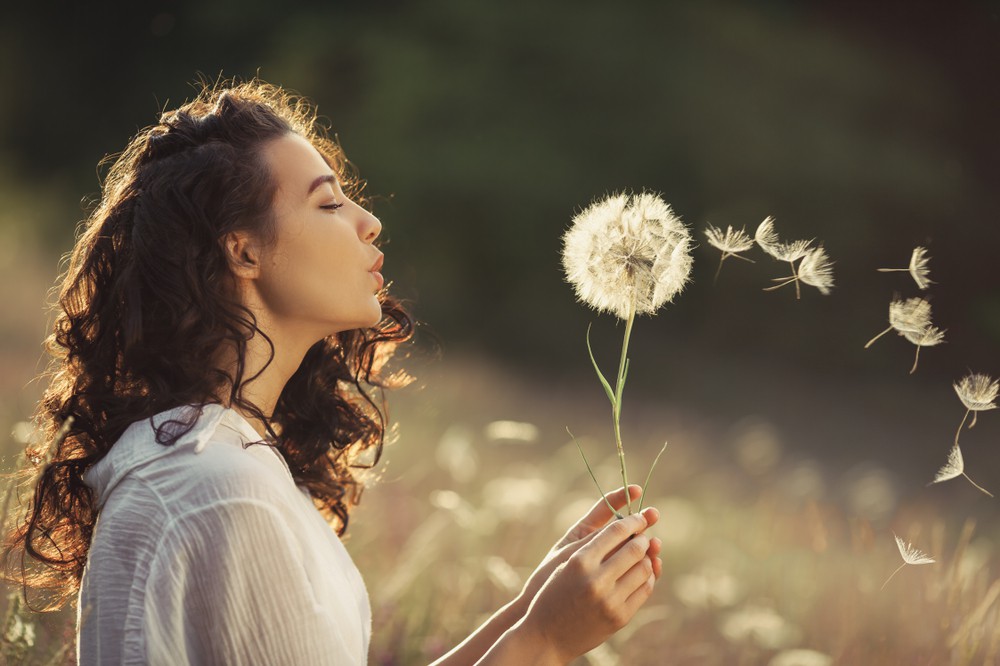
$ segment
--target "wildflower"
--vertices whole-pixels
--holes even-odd
[[[971,412],[974,416],[969,426],[970,430],[976,423],[978,412],[997,408],[995,401],[1000,390],[1000,382],[985,374],[970,373],[957,383],[952,385],[962,403],[968,409],[956,433],[955,443],[957,447],[961,430]]]
[[[595,203],[574,217],[572,226],[564,236],[563,265],[568,281],[574,286],[578,299],[599,311],[605,311],[627,320],[636,313],[651,314],[678,294],[688,281],[692,265],[690,251],[691,237],[687,228],[658,195],[647,193],[632,196],[622,193]]]
[[[918,287],[922,290],[926,290],[932,282],[929,278],[929,274],[927,249],[917,246],[912,253],[910,263],[908,268],[898,268],[894,269],[882,268],[876,269],[880,272],[887,272],[908,271]]]
[[[931,484],[937,483],[955,478],[959,476],[963,476],[975,487],[992,498],[993,494],[986,490],[974,482],[965,472],[964,460],[960,449],[957,443],[951,449],[946,463],[937,473]]]
[[[903,564],[895,570],[883,584],[880,589],[884,589],[890,580],[906,565],[920,565],[933,563],[936,561],[911,545],[905,542],[899,537],[894,535],[898,549],[903,560]]]
[[[925,330],[916,332],[912,331],[903,331],[902,334],[907,340],[916,346],[915,360],[909,374],[913,374],[917,368],[920,348],[924,346],[934,346],[944,342],[944,332],[936,327],[929,325]]]
[[[931,324],[931,307],[929,302],[919,297],[904,300],[894,300],[889,303],[889,318],[890,326],[866,343],[865,348],[870,347],[877,339],[895,329],[899,335],[903,335],[908,332],[921,334],[927,331]]]
[[[753,260],[738,254],[752,248],[755,240],[746,233],[745,228],[738,231],[734,230],[732,226],[728,226],[724,234],[720,229],[709,224],[705,232],[709,244],[723,252],[714,278],[717,279],[724,261],[727,257],[733,257],[753,263]]]
[[[794,283],[796,288],[796,297],[800,299],[799,274],[794,262],[804,258],[810,249],[812,241],[800,240],[788,242],[781,242],[774,228],[774,219],[769,215],[758,227],[755,233],[755,240],[763,251],[780,261],[785,261],[789,263],[792,269],[792,276],[788,278],[776,278],[781,284],[764,289],[769,290],[776,289],[787,284]]]
[[[600,311],[606,311],[626,321],[615,389],[602,374],[590,348],[588,328],[587,344],[591,362],[612,406],[615,437],[623,484],[627,488],[628,482],[620,431],[620,414],[623,390],[628,368],[627,350],[635,314],[651,314],[675,297],[688,282],[693,262],[690,251],[692,239],[687,228],[660,196],[650,193],[631,195],[621,193],[596,202],[574,217],[572,227],[565,233],[562,260],[567,279],[574,287],[578,299]],[[633,508],[629,498],[627,505],[630,514]],[[640,500],[640,511],[645,492],[645,485]]]

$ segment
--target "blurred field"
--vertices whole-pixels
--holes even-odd
[[[641,481],[662,441],[670,442],[650,486],[651,503],[664,514],[655,532],[664,542],[665,573],[651,602],[627,629],[580,663],[764,665],[861,664],[993,664],[1000,653],[1000,523],[994,502],[960,479],[929,488],[923,487],[942,463],[962,411],[949,388],[810,377],[773,362],[712,357],[696,346],[675,354],[674,373],[651,378],[637,362],[625,397],[623,432],[633,481]],[[580,373],[565,376],[446,351],[441,360],[414,364],[419,382],[389,399],[397,436],[352,522],[348,547],[367,581],[374,608],[373,664],[423,664],[446,651],[513,594],[550,546],[597,496],[565,428],[569,425],[586,450],[602,484],[609,490],[617,484],[608,406],[586,363],[580,330]],[[28,383],[37,367],[45,324],[39,304],[48,288],[54,262],[25,246],[2,264],[4,297],[17,306],[3,323],[2,450],[5,470],[16,463],[17,441],[40,387]],[[71,650],[73,609],[52,616],[6,615],[4,657],[41,664],[62,648]],[[1000,472],[989,454],[1000,434],[1000,418],[986,412],[976,429],[962,436],[971,476],[990,490],[1000,490]],[[933,565],[903,568],[882,592],[878,589],[900,562],[893,531],[939,561]]]

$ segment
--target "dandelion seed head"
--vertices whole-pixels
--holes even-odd
[[[893,300],[889,306],[889,320],[891,327],[901,334],[906,332],[923,333],[931,324],[931,306],[929,302],[919,297],[915,297],[905,300]]]
[[[984,411],[998,408],[995,401],[1000,391],[1000,382],[985,374],[971,373],[953,385],[959,398],[968,410],[977,411]]]
[[[816,287],[823,295],[828,295],[834,283],[832,265],[822,245],[807,251],[799,266],[798,273],[799,279],[806,284]]]
[[[811,246],[811,241],[799,240],[788,242],[781,242],[774,227],[774,217],[768,216],[758,227],[755,233],[755,240],[762,250],[776,259],[788,262],[793,262],[804,257]]]
[[[937,473],[932,483],[936,483],[956,478],[964,473],[964,460],[959,445],[954,445],[950,452],[946,463]]]
[[[909,267],[909,271],[917,286],[922,290],[926,290],[932,282],[929,279],[929,271],[928,264],[929,260],[926,249],[918,246],[913,251]]]
[[[935,346],[944,342],[944,331],[934,326],[929,326],[921,331],[902,331],[901,334],[910,342],[920,347],[931,346]]]
[[[626,320],[633,300],[638,314],[653,314],[660,307],[674,298],[688,282],[693,260],[690,253],[692,240],[688,229],[659,196],[651,193],[632,195],[621,193],[596,202],[574,217],[572,225],[565,235],[562,259],[567,280],[573,285],[578,299],[600,311],[605,311]]]
[[[746,233],[745,229],[735,230],[731,225],[727,227],[726,231],[722,233],[721,229],[709,224],[705,232],[709,244],[726,254],[734,254],[746,251],[752,248],[755,241]]]
[[[906,564],[915,565],[920,565],[933,563],[937,561],[926,554],[907,543],[898,536],[894,535],[896,543],[902,558]]]

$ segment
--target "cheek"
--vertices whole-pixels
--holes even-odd
[[[280,315],[322,319],[332,318],[341,308],[341,302],[352,285],[350,281],[351,276],[344,268],[348,263],[338,250],[343,248],[334,239],[317,237],[309,238],[301,237],[284,242],[267,260],[260,283],[260,292],[268,309]]]

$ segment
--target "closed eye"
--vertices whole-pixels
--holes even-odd
[[[334,211],[338,209],[344,205],[343,203],[335,203],[331,204],[321,205],[320,207],[326,210]]]

